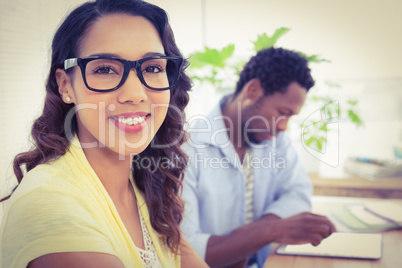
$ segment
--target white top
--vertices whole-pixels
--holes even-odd
[[[139,214],[141,225],[145,250],[138,247],[137,248],[144,266],[146,268],[163,268],[163,267],[156,253],[155,248],[149,234],[142,216],[140,212]]]

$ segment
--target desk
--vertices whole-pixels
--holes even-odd
[[[291,268],[306,268],[315,267],[336,268],[367,268],[397,268],[402,267],[402,230],[394,230],[383,232],[383,257],[379,260],[363,260],[334,258],[313,257],[297,256],[287,256],[277,255],[273,251],[271,254],[265,263],[264,268],[274,268],[278,267]],[[358,203],[370,201],[376,201],[380,202],[385,200],[378,199],[366,198],[329,197],[319,196],[315,196],[311,199],[313,205],[312,212],[325,215],[334,209],[348,203]],[[335,223],[338,230],[345,230],[345,228]],[[402,205],[402,200],[396,198],[394,201]],[[277,249],[274,245],[273,250]]]
[[[314,195],[333,196],[361,197],[380,198],[389,198],[393,199],[398,198],[402,198],[402,178],[386,178],[373,181],[355,176],[351,176],[346,178],[336,179],[328,179],[322,178],[316,173],[311,173],[310,176],[314,189]]]

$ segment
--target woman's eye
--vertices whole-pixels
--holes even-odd
[[[100,74],[104,74],[102,75],[111,74],[115,74],[116,72],[110,67],[99,67],[93,71],[95,72],[93,73]]]
[[[145,68],[144,71],[146,73],[158,73],[163,72],[163,69],[161,67],[157,66],[149,66]]]

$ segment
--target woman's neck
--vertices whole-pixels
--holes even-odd
[[[132,191],[131,184],[129,178],[131,170],[131,158],[128,156],[124,156],[124,159],[119,159],[119,155],[106,147],[96,147],[94,148],[84,148],[83,150],[86,157],[91,166],[97,175],[110,196],[114,201],[124,202],[124,201],[128,194],[130,195]]]

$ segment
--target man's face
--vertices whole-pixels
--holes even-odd
[[[260,97],[256,102],[245,107],[242,112],[242,130],[247,143],[259,144],[260,143],[267,139],[269,140],[276,136],[281,132],[286,130],[289,118],[294,115],[299,113],[305,101],[307,93],[306,89],[302,87],[296,82],[292,82],[284,93],[277,92],[271,95]]]

